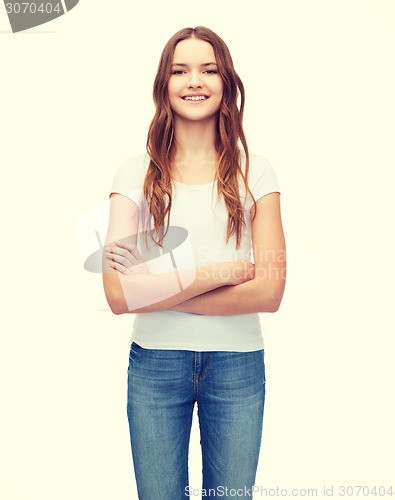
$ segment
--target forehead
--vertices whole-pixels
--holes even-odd
[[[173,62],[182,63],[186,63],[190,64],[199,63],[216,62],[214,51],[212,45],[208,42],[198,39],[192,39],[183,40],[177,44],[174,53],[173,58]]]

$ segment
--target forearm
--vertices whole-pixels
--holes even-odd
[[[247,268],[244,263],[237,266],[232,263],[217,263],[178,273],[160,274],[150,274],[140,273],[125,275],[116,272],[106,276],[107,284],[104,288],[113,292],[108,294],[107,299],[113,312],[117,314],[152,312],[171,308],[194,297],[207,292],[233,283],[236,279],[240,282],[245,281]]]
[[[285,283],[278,283],[276,287],[269,284],[265,287],[256,280],[252,280],[238,285],[222,287],[207,292],[192,298],[170,308],[177,311],[205,315],[226,315],[243,314],[259,312],[275,312],[279,308],[284,291],[284,287]]]
[[[152,312],[171,308],[198,295],[214,289],[218,287],[226,285],[226,282],[220,278],[213,268],[207,266],[198,269],[183,273],[180,280],[176,273],[163,275],[138,275],[121,276],[122,287],[127,307],[126,313],[139,313]]]

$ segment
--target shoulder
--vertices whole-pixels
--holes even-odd
[[[264,156],[262,154],[258,154],[253,152],[249,152],[249,174],[250,178],[259,177],[266,173],[276,173],[272,165],[268,159]],[[240,148],[240,152],[241,166],[244,173],[245,171],[246,159],[246,155],[244,150]]]
[[[141,154],[125,159],[118,167],[115,173],[109,195],[116,193],[124,195],[138,205],[142,194],[145,175],[149,164],[149,157],[148,153],[141,153]]]
[[[147,152],[134,156],[130,157],[124,160],[118,167],[115,173],[114,182],[125,184],[131,183],[135,187],[136,187],[144,182],[144,178],[149,164],[149,156]]]
[[[269,160],[264,155],[253,153],[249,153],[249,167],[247,180],[249,188],[251,191],[256,201],[263,196],[271,192],[280,192],[280,188],[276,172]],[[243,172],[245,172],[246,156],[244,150],[240,150],[241,165]]]

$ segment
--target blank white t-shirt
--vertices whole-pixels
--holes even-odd
[[[148,250],[140,237],[138,246],[151,272],[163,273],[185,268],[223,261],[230,261],[243,259],[251,261],[251,224],[250,209],[253,201],[250,196],[245,196],[244,182],[240,180],[240,196],[245,205],[245,216],[246,224],[240,247],[236,251],[236,238],[234,234],[226,245],[227,220],[228,216],[223,197],[217,198],[217,189],[213,182],[202,184],[184,184],[173,180],[172,193],[173,198],[170,218],[170,230],[162,252],[155,244]],[[264,347],[260,321],[258,313],[231,315],[204,315],[180,312],[171,310],[164,310],[155,312],[137,314],[134,319],[131,340],[145,348],[203,351],[256,351]],[[139,207],[140,213],[148,207],[143,197],[142,190],[145,176],[149,163],[149,157],[147,152],[122,162],[116,173],[110,192],[125,195]],[[277,176],[272,166],[263,156],[250,153],[250,163],[248,183],[256,201],[270,192],[280,192]],[[240,149],[241,168],[245,166],[245,153]],[[140,216],[139,233],[143,230]]]

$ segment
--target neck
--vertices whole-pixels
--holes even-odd
[[[216,127],[216,122],[215,117],[208,120],[195,122],[175,117],[174,123],[175,127],[174,138],[174,145],[172,155],[172,160],[176,162],[183,162],[198,163],[202,161],[210,161],[217,160],[217,152],[215,147]]]

